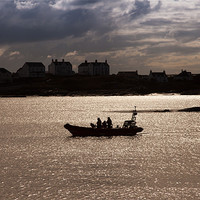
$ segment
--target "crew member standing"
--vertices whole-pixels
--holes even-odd
[[[97,121],[97,128],[102,128],[102,122],[100,118],[98,118]]]
[[[112,119],[111,121],[110,117],[108,117],[107,122],[108,128],[112,128]]]

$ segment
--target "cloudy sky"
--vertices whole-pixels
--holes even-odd
[[[0,66],[14,72],[19,68],[27,61],[42,61],[47,67],[50,63],[52,58],[64,59],[71,62],[75,71],[77,70],[77,66],[86,59],[90,61],[98,60],[103,62],[106,58],[111,67],[111,73],[116,73],[124,70],[138,70],[139,74],[148,74],[150,69],[154,71],[161,71],[165,69],[167,73],[179,73],[181,69],[185,69],[194,73],[200,73],[200,0],[91,0],[0,0]]]

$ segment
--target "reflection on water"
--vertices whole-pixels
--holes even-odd
[[[199,106],[200,96],[140,96],[132,97],[41,97],[0,99],[1,104],[0,117],[0,195],[0,199],[200,199],[200,177],[199,173],[200,161],[199,147],[200,143],[200,113],[139,113],[137,117],[138,125],[144,128],[144,133],[135,137],[89,138],[72,138],[69,132],[62,127],[66,123],[88,126],[90,122],[95,123],[97,118],[105,119],[110,116],[115,126],[122,125],[124,120],[131,118],[131,113],[118,113],[110,111],[134,109],[135,104],[139,110],[164,109],[180,109]]]

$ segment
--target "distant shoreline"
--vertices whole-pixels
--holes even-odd
[[[129,77],[122,77],[115,75],[108,76],[81,76],[59,77],[49,76],[42,78],[32,78],[16,79],[11,83],[5,84],[0,84],[0,97],[15,97],[38,96],[127,96],[162,95],[200,95],[200,79],[189,81],[178,81],[170,80],[167,82],[162,83],[160,82],[145,80],[140,80]]]
[[[118,94],[105,94],[107,95],[101,94],[74,94],[58,95],[60,94],[54,95],[0,95],[0,98],[18,98],[35,97],[95,97],[102,96],[106,97],[117,96],[182,96],[186,95],[185,96],[189,95],[192,96],[196,95],[200,95],[200,94],[188,94],[172,93],[151,93],[149,94],[122,94],[124,95]]]

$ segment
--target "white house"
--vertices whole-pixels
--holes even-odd
[[[7,83],[12,82],[12,76],[11,72],[10,72],[4,68],[0,68],[0,83]]]
[[[152,70],[150,70],[149,79],[150,80],[154,80],[158,82],[168,82],[168,79],[166,74],[165,71],[161,72],[152,72]]]
[[[28,78],[35,78],[44,77],[45,75],[45,66],[40,62],[26,62],[23,66],[22,68],[18,69],[17,74],[19,77]]]
[[[78,67],[78,73],[82,75],[86,75],[97,76],[109,75],[110,71],[110,67],[108,63],[107,64],[107,60],[104,62],[98,62],[96,59],[95,62],[87,62],[87,60],[83,63],[81,63]]]
[[[60,62],[59,63],[57,59],[53,60],[53,58],[51,63],[48,67],[48,73],[52,74],[56,76],[69,76],[74,74],[74,72],[72,70],[72,64],[69,62],[65,62],[64,59]]]

